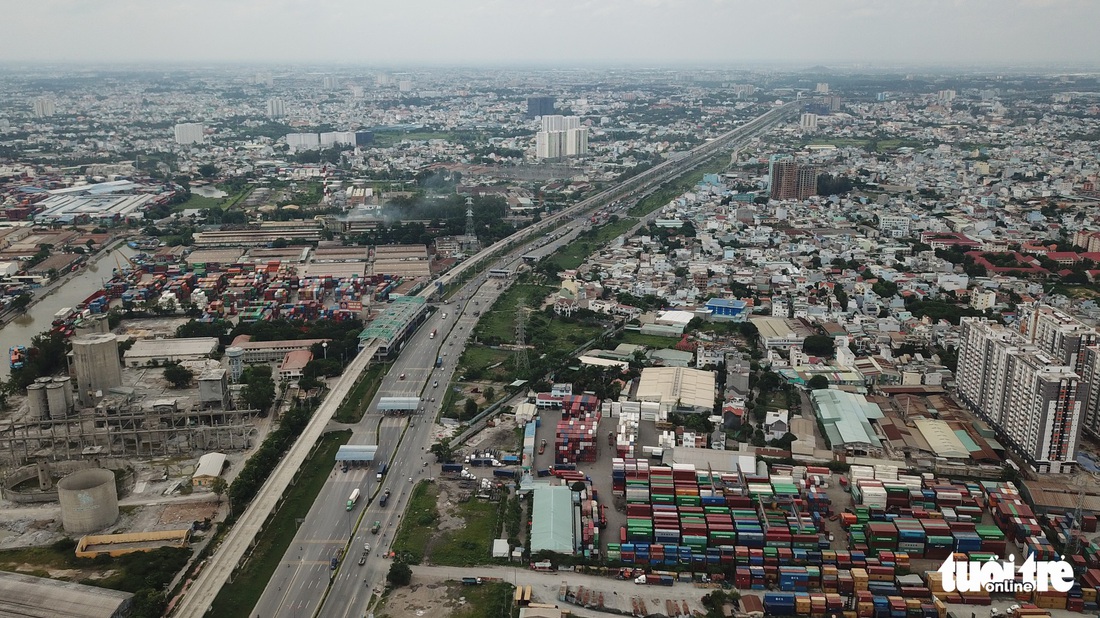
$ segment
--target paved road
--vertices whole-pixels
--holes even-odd
[[[335,468],[252,614],[265,617],[315,615],[331,578],[332,591],[324,602],[323,616],[363,616],[372,588],[381,587],[390,564],[382,555],[387,552],[408,501],[413,481],[438,473],[438,466],[423,463],[435,461],[425,450],[439,435],[438,427],[432,422],[439,410],[444,389],[450,381],[458,356],[478,319],[473,313],[489,306],[499,293],[496,280],[474,279],[454,296],[468,300],[439,304],[439,308],[411,338],[383,380],[362,421],[353,427],[352,444],[379,444],[375,464],[368,468],[351,468],[346,474]],[[380,415],[377,411],[378,398],[385,396],[423,396],[424,412],[402,417]],[[364,495],[350,512],[346,511],[347,497],[358,486]],[[332,557],[339,557],[346,544],[349,551],[334,574],[330,568]],[[357,565],[366,543],[372,546],[365,565]],[[375,493],[380,497],[385,490],[392,492],[387,506],[381,507]],[[389,468],[380,484],[376,476],[383,461]],[[442,369],[433,367],[440,356],[445,360]],[[378,534],[370,532],[376,520],[379,524]],[[433,329],[438,333],[434,339],[428,335]],[[382,427],[376,437],[374,427]]]
[[[351,362],[297,441],[282,460],[178,605],[175,615],[198,618],[208,611],[211,603],[256,537],[263,523],[304,461],[310,449],[326,428],[340,402],[369,363],[375,348],[367,347]],[[676,161],[663,163],[613,188],[552,216],[497,243],[482,253],[464,262],[439,279],[440,283],[447,284],[483,259],[506,246],[518,245],[504,261],[498,260],[492,268],[514,267],[520,255],[549,242],[540,233],[549,227],[566,220],[565,229],[570,231],[585,223],[577,215],[619,196],[626,196],[628,190],[645,190],[665,179],[673,177],[705,157],[737,140],[747,139],[772,125],[797,107],[791,102],[692,150],[692,155]],[[405,374],[415,370],[418,376],[431,375],[432,369],[422,364],[425,358],[434,362],[433,348],[437,341],[426,338],[435,320],[443,320],[440,311],[412,339],[398,362],[407,364]],[[365,585],[351,593],[344,615],[362,615],[355,606],[365,607],[370,594],[361,594],[374,581],[381,581],[383,571],[376,551],[364,567]],[[297,594],[286,594],[285,603],[310,607],[309,599],[318,596],[310,592],[318,586],[301,585],[304,576],[296,576],[286,583]],[[343,508],[340,500],[332,501],[351,485],[337,486],[341,481],[332,481],[323,488],[318,501],[321,510],[336,511]],[[427,384],[417,379],[406,379],[411,385],[394,385],[391,377],[402,372],[396,365],[384,381],[381,395],[403,394],[415,389],[411,384]],[[388,479],[399,478],[414,471],[419,462],[415,456],[394,459]],[[379,442],[379,457],[392,457],[399,445],[384,425],[381,434],[370,438]],[[432,435],[428,424],[422,421],[414,425],[407,453],[419,442],[425,449]],[[326,528],[307,516],[304,530],[298,531],[302,538],[324,538],[313,530]],[[282,610],[285,601],[271,601],[269,585],[259,606]],[[284,556],[287,571],[316,570],[317,564],[307,565],[304,552],[296,570]],[[399,512],[407,501],[407,487],[391,507],[391,512]],[[441,384],[447,384],[455,357],[451,356],[439,380]],[[488,303],[495,295],[495,282],[480,289]],[[474,288],[468,283],[458,297],[468,297]],[[467,333],[477,318],[470,317],[470,325],[455,326]],[[484,281],[484,274],[473,279],[478,286]],[[378,416],[366,415],[362,423],[368,423]],[[338,519],[329,515],[318,518],[328,522]],[[337,571],[335,583],[341,583],[342,572]],[[352,440],[359,443],[367,438],[357,437]],[[304,542],[297,547],[306,552]],[[325,615],[341,615],[325,610]],[[457,343],[453,347],[459,351],[463,348]],[[281,591],[276,582],[276,597]],[[433,418],[437,403],[431,409]],[[340,598],[335,590],[333,598]],[[420,293],[427,296],[431,290]]]

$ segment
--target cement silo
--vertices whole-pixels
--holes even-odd
[[[225,355],[227,359],[229,367],[229,375],[231,383],[238,383],[243,372],[244,365],[243,360],[244,352],[243,348],[233,346],[225,348]]]
[[[77,383],[78,393],[77,400],[82,407],[92,407],[112,388],[122,385],[121,364],[118,353],[117,339],[115,335],[108,333],[106,334],[96,334],[72,339],[73,371]]]
[[[75,472],[62,479],[57,485],[62,514],[62,524],[67,534],[85,534],[101,530],[111,525],[118,519],[119,511],[115,476],[112,471],[104,469],[88,469]]]
[[[54,383],[59,383],[63,385],[66,402],[66,413],[70,413],[74,408],[75,402],[73,390],[73,385],[71,377],[67,376],[57,376],[53,378]]]
[[[46,388],[46,383],[49,383],[49,379],[42,380],[41,378],[28,386],[27,390],[29,415],[29,419],[33,421],[40,420],[48,420],[50,417]]]
[[[66,398],[64,391],[67,385],[54,381],[46,385],[46,393],[48,402],[50,418],[55,419],[62,419],[68,416],[68,411]]]
[[[78,319],[74,325],[74,337],[81,337],[96,334],[105,334],[109,332],[109,325],[106,315],[101,314]]]

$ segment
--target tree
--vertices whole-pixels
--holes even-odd
[[[822,375],[815,375],[809,380],[808,385],[811,389],[816,390],[824,389],[828,388],[829,384],[828,378]]]
[[[207,163],[202,165],[198,167],[198,173],[205,178],[209,178],[214,176],[217,172],[217,168],[215,164],[211,163]]]
[[[18,296],[12,301],[11,305],[13,309],[20,311],[25,310],[33,298],[28,294],[24,293]]]
[[[173,388],[184,388],[189,386],[194,375],[193,371],[178,364],[174,364],[166,367],[163,373],[165,379],[171,384]]]
[[[476,403],[473,399],[467,399],[464,408],[464,413],[463,418],[468,419],[472,418],[478,414],[478,407]]]
[[[402,587],[411,584],[412,574],[411,568],[403,562],[394,561],[391,566],[387,574],[387,580],[390,585],[394,587]]]
[[[211,486],[211,490],[218,498],[220,503],[223,494],[225,494],[228,488],[228,484],[226,480],[219,476],[212,481]]]
[[[821,357],[831,357],[834,349],[834,342],[832,338],[824,335],[811,335],[804,340],[803,347],[803,351],[809,355]]]
[[[487,403],[491,403],[495,398],[496,393],[494,387],[488,387],[484,390],[483,395]]]
[[[441,463],[446,463],[450,462],[453,456],[453,448],[451,447],[449,438],[443,438],[441,441],[431,445],[428,451],[437,456],[437,461]]]

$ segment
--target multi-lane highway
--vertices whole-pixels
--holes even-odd
[[[335,575],[334,587],[325,604],[325,615],[359,616],[366,605],[373,582],[380,583],[388,566],[376,546],[364,567],[356,565],[366,530],[377,520],[391,530],[408,500],[410,475],[414,480],[424,469],[420,459],[431,439],[432,423],[441,395],[433,406],[428,392],[425,414],[408,418],[386,417],[380,421],[376,413],[368,414],[355,429],[353,444],[379,443],[379,458],[392,466],[383,484],[396,498],[384,509],[362,497],[349,516],[344,505],[354,486],[374,492],[373,469],[335,472],[315,503],[253,615],[312,615],[318,610],[328,584],[330,561],[346,545],[351,549]],[[547,252],[547,232],[558,227],[559,244],[587,224],[578,216],[621,198],[636,198],[691,168],[721,149],[733,147],[772,127],[795,110],[797,102],[778,107],[692,150],[688,156],[661,164],[516,233],[464,261],[436,281],[445,286],[477,270],[488,260],[496,261],[490,268],[515,268],[523,254],[537,250]],[[176,607],[175,615],[198,618],[207,612],[211,602],[236,567],[311,448],[327,426],[335,410],[359,376],[368,367],[376,346],[368,346],[353,360],[302,433]],[[421,378],[432,375],[435,358],[447,346],[446,366],[439,373],[440,388],[449,383],[456,359],[474,322],[472,311],[489,306],[497,293],[495,281],[484,285],[484,275],[475,278],[454,296],[470,301],[462,312],[451,302],[461,320],[448,331],[440,309],[411,339],[379,389],[379,396],[414,394],[432,383]],[[445,336],[430,340],[426,334],[434,327]],[[436,291],[430,286],[420,294],[431,299]],[[356,530],[356,538],[348,541],[348,530]],[[379,532],[382,539],[392,539],[392,533]],[[361,571],[352,576],[353,566]]]
[[[382,586],[390,563],[385,557],[409,499],[413,483],[438,473],[439,467],[426,449],[437,439],[435,420],[458,358],[478,320],[474,313],[487,310],[502,291],[496,287],[506,281],[481,277],[469,282],[452,296],[453,301],[438,305],[438,310],[415,333],[385,377],[363,420],[355,426],[351,444],[379,444],[377,459],[369,468],[351,468],[345,474],[335,467],[252,614],[263,617],[315,615],[323,601],[323,616],[363,616],[372,591]],[[378,399],[384,396],[423,396],[424,412],[405,417],[384,416],[377,412]],[[575,221],[537,252],[550,252],[572,240],[584,224]],[[362,497],[350,513],[346,509],[347,497],[357,486],[366,498],[390,490],[390,500],[384,508],[376,496],[370,504]],[[513,270],[520,264],[525,245],[493,263],[492,267]],[[372,546],[365,565],[357,564],[367,542]],[[382,462],[389,467],[380,484],[375,477]],[[330,568],[333,556],[340,560],[335,573]],[[443,356],[444,367],[434,368],[436,358]],[[379,522],[379,531],[373,534],[374,523]],[[434,339],[428,335],[433,329],[438,333]],[[332,589],[324,597],[331,578]],[[346,545],[348,555],[340,557]]]

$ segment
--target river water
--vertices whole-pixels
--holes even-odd
[[[60,286],[47,296],[39,300],[23,314],[0,329],[0,352],[5,360],[7,350],[14,345],[29,345],[34,336],[50,329],[55,314],[60,310],[67,307],[74,307],[93,293],[102,288],[104,283],[111,278],[113,269],[129,265],[124,258],[132,256],[139,252],[124,244],[107,254],[94,256],[91,263],[77,274],[65,280]],[[9,362],[0,362],[0,378],[7,379],[10,374]]]

